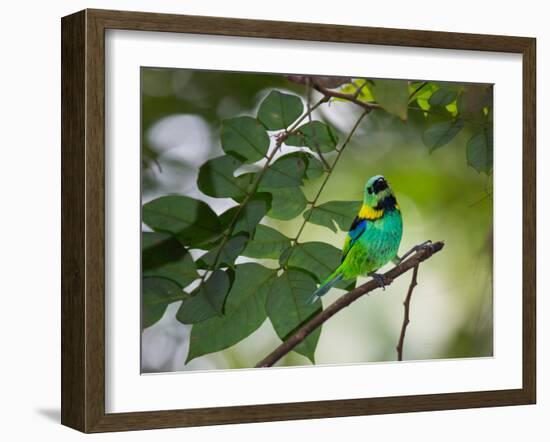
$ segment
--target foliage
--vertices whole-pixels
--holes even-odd
[[[469,137],[468,143],[467,160],[469,165],[479,172],[483,172],[489,175],[492,171],[493,146],[492,133],[493,118],[492,109],[492,85],[469,85],[433,82],[409,82],[398,80],[360,79],[346,85],[341,90],[346,93],[357,94],[358,99],[365,102],[377,101],[380,106],[388,112],[404,120],[413,115],[422,119],[425,127],[422,140],[430,152],[447,145],[467,127],[473,132]]]
[[[231,198],[233,206],[219,215],[202,199],[181,195],[162,196],[143,205],[143,222],[152,232],[143,232],[142,259],[142,286],[143,328],[158,322],[171,302],[180,302],[176,317],[182,324],[192,324],[188,362],[198,357],[225,349],[240,342],[269,320],[281,341],[320,310],[306,302],[318,284],[331,273],[341,260],[341,252],[335,246],[319,241],[301,242],[299,237],[306,223],[318,224],[334,232],[347,230],[359,208],[361,201],[307,201],[303,187],[317,179],[328,180],[347,141],[342,142],[337,130],[325,121],[316,120],[298,95],[271,90],[261,103],[255,116],[234,116],[221,121],[220,140],[224,155],[209,159],[200,166],[197,181],[198,190],[211,198]],[[465,146],[467,163],[479,172],[490,175],[492,171],[492,88],[483,86],[373,79],[357,79],[340,87],[339,93],[352,95],[355,100],[373,105],[402,124],[411,118],[421,119],[424,126],[423,141],[430,153],[444,147],[467,128],[470,134]],[[321,327],[294,349],[313,362],[321,331]],[[271,220],[292,220],[299,219],[303,226],[292,239],[270,225]],[[341,284],[336,287],[351,288],[356,283]],[[324,155],[334,160],[328,168]]]

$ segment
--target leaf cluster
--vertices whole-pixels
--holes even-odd
[[[348,229],[361,204],[357,201],[330,201],[320,204],[308,201],[303,190],[308,181],[329,177],[341,151],[337,131],[323,121],[315,120],[299,96],[273,90],[262,101],[255,116],[239,116],[222,120],[220,140],[224,154],[208,160],[200,167],[197,180],[198,189],[208,197],[233,200],[234,205],[223,213],[216,213],[205,201],[181,195],[165,195],[143,205],[142,221],[151,231],[142,232],[142,328],[149,327],[161,319],[170,303],[179,302],[176,320],[192,326],[187,361],[231,347],[249,336],[267,320],[283,341],[322,308],[306,303],[313,291],[340,263],[341,251],[331,245],[320,241],[301,242],[298,235],[292,239],[269,225],[271,220],[292,220],[296,218],[325,227],[335,232]],[[340,88],[341,95],[368,103],[405,122],[410,118],[422,118],[424,142],[430,153],[446,145],[468,127],[470,135],[466,145],[467,162],[474,168],[489,175],[492,171],[492,89],[486,86],[394,80],[356,79]],[[321,326],[294,349],[315,363],[315,351],[321,332]],[[328,168],[324,155],[337,157]],[[342,285],[336,287],[350,289],[356,281]]]
[[[466,153],[467,163],[477,171],[490,175],[493,167],[493,111],[493,103],[492,86],[484,84],[466,84],[435,82],[411,82],[404,80],[357,79],[341,88],[343,92],[354,95],[361,101],[378,104],[386,111],[404,121],[410,118],[420,122],[423,129],[422,140],[430,153],[447,145],[461,133],[467,132]]]
[[[313,207],[306,199],[302,188],[306,182],[328,174],[319,158],[319,152],[331,155],[338,147],[338,135],[329,125],[317,120],[306,121],[304,103],[300,97],[274,90],[262,101],[256,116],[241,116],[223,120],[220,136],[221,146],[225,154],[208,160],[200,167],[197,184],[201,192],[213,198],[231,198],[236,205],[218,215],[203,201],[183,195],[166,195],[143,205],[143,221],[153,232],[143,232],[143,327],[151,326],[160,319],[171,302],[181,302],[175,318],[182,323],[192,325],[188,361],[200,356],[225,349],[243,340],[268,320],[282,340],[319,311],[320,306],[308,304],[307,300],[318,285],[340,262],[340,251],[331,245],[320,242],[298,243],[267,224],[270,220],[290,220],[298,217],[334,229],[332,218],[343,230],[351,223],[357,208],[357,203],[335,202]],[[321,328],[304,340],[295,350],[313,361]],[[284,145],[301,149],[288,153],[281,153]],[[244,165],[253,166],[253,172],[240,172]],[[256,262],[242,262],[239,257],[253,258]]]

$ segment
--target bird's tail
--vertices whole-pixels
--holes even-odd
[[[339,266],[333,273],[324,280],[316,291],[312,295],[308,300],[308,304],[313,304],[324,295],[338,282],[344,278]]]

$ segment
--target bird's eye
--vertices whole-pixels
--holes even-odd
[[[369,194],[372,194],[373,193],[373,189],[372,187],[368,187],[367,190]]]

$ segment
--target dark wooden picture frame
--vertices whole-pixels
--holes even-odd
[[[535,68],[536,42],[534,38],[315,24],[99,10],[86,10],[62,18],[62,362],[62,397],[61,420],[63,424],[85,432],[98,432],[331,417],[527,404],[535,404],[536,396],[536,145],[536,73]],[[324,401],[124,413],[106,413],[105,408],[105,160],[105,29],[116,29],[335,42],[514,53],[522,54],[523,74],[523,320],[522,388],[515,389]]]

